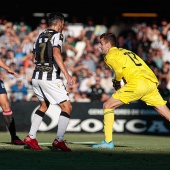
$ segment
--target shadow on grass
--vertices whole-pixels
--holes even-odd
[[[91,148],[91,144],[71,144],[70,142],[69,147],[72,148],[72,152],[63,152],[56,149],[51,146],[42,145],[42,151],[33,151],[35,150],[21,148],[21,146],[15,146],[0,148],[0,170],[6,169],[15,170],[13,169],[21,170],[44,169],[53,170],[57,169],[68,170],[72,169],[77,170],[111,170],[115,169],[115,170],[119,169],[123,170],[127,169],[134,170],[148,170],[152,169],[157,170],[163,169],[165,170],[169,170],[170,166],[169,161],[170,163],[170,151],[160,150],[161,149],[154,150],[150,148],[143,149],[141,148],[136,148],[132,146],[126,146],[116,145],[114,149],[95,149]]]
[[[89,143],[91,144],[85,143],[77,143],[79,142],[76,143],[72,142],[68,142],[68,144],[74,144],[79,145],[83,145],[91,148],[93,144],[97,144],[95,143]],[[130,146],[116,145],[113,146],[118,147],[130,147]]]

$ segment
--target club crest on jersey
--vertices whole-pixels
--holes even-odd
[[[60,39],[63,39],[63,34],[60,34]]]
[[[57,87],[60,88],[60,84],[57,84]]]

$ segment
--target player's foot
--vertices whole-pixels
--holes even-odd
[[[53,147],[57,149],[59,149],[65,152],[71,152],[71,149],[67,147],[66,143],[64,142],[66,141],[62,141],[60,142],[56,139],[55,139],[52,144]]]
[[[112,141],[108,143],[104,140],[104,142],[103,140],[100,144],[92,145],[92,148],[105,148],[110,149],[114,148],[114,145]]]
[[[25,144],[18,136],[14,136],[16,137],[11,141],[11,144],[16,145],[24,145]]]
[[[29,135],[25,137],[27,138],[24,139],[25,144],[29,146],[31,149],[36,150],[41,150],[43,149],[39,147],[41,146],[39,146],[37,140],[35,139],[31,139]]]

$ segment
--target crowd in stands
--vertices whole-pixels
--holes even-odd
[[[146,62],[156,75],[160,83],[159,89],[164,99],[170,102],[170,23],[167,19],[163,19],[159,22],[151,22],[150,24],[143,22],[135,22],[126,24],[120,21],[114,23],[109,27],[103,24],[99,25],[94,23],[93,18],[88,18],[88,23],[82,23],[76,22],[68,23],[66,20],[63,31],[64,39],[62,53],[64,62],[71,75],[73,75],[77,81],[74,85],[68,85],[64,76],[61,73],[61,77],[69,93],[72,102],[87,102],[96,101],[105,102],[114,92],[112,85],[112,79],[116,75],[104,64],[103,57],[99,49],[99,36],[105,32],[113,32],[117,37],[118,42],[117,46],[120,48],[125,48],[131,50],[136,53]],[[5,87],[8,92],[8,96],[11,102],[24,101],[37,101],[32,89],[31,80],[32,73],[35,66],[32,62],[32,50],[35,39],[48,26],[45,19],[41,19],[41,21],[37,26],[37,28],[33,29],[25,23],[21,22],[17,25],[10,21],[6,20],[0,20],[0,57],[4,60],[6,64],[19,73],[20,78],[16,79],[1,68],[0,71],[0,77],[4,82]],[[123,80],[120,85],[124,85]]]

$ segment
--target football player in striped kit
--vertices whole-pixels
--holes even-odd
[[[35,69],[32,76],[32,83],[33,89],[40,102],[40,106],[35,113],[29,133],[24,140],[24,141],[31,149],[36,150],[42,150],[38,144],[36,138],[36,134],[46,112],[50,104],[58,104],[61,108],[61,112],[59,118],[57,132],[56,137],[52,144],[53,147],[61,150],[66,152],[70,152],[71,150],[66,144],[66,143],[63,139],[66,130],[69,123],[71,111],[72,111],[72,107],[70,99],[67,91],[63,82],[60,78],[60,72],[62,72],[66,79],[68,84],[72,85],[75,81],[73,77],[69,74],[61,56],[63,37],[62,31],[64,23],[64,15],[59,12],[49,13],[48,20],[48,28],[38,36],[34,44],[33,51],[34,56],[33,58],[35,65],[36,63]]]

